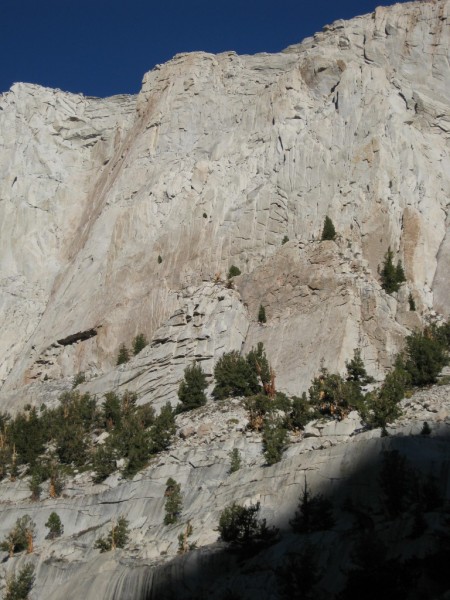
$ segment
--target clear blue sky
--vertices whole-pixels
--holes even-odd
[[[121,93],[136,93],[139,89],[143,74],[156,64],[167,61],[179,52],[202,50],[215,53],[230,50],[240,53],[275,52],[300,41],[338,18],[347,18],[373,11],[376,6],[393,3],[373,0],[139,0],[0,0],[0,93],[6,91],[14,82],[23,81],[96,96],[106,96]]]

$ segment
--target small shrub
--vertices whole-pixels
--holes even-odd
[[[264,306],[261,304],[259,308],[258,315],[258,322],[262,324],[265,323],[266,323],[267,319],[266,318],[266,314]]]
[[[232,279],[233,277],[238,276],[241,274],[241,270],[236,266],[235,265],[231,265],[229,269],[228,275],[227,277],[228,279]]]
[[[124,548],[128,541],[129,537],[129,527],[128,529],[129,521],[122,516],[118,518],[117,523],[112,522],[111,529],[106,538],[101,537],[96,540],[94,548],[100,549],[100,552],[104,552],[114,550],[117,548]]]
[[[282,244],[283,245],[289,241],[289,237],[286,235],[283,237]]]
[[[46,539],[54,539],[61,536],[63,532],[64,528],[62,524],[61,520],[59,516],[56,512],[52,512],[49,517],[45,525],[49,530],[49,532],[46,537]]]
[[[330,530],[336,522],[333,515],[332,504],[330,500],[326,498],[321,494],[311,496],[305,479],[305,483],[302,495],[300,499],[298,509],[295,514],[294,518],[290,522],[291,528],[296,533],[310,533],[316,531]]]
[[[411,311],[416,311],[416,306],[415,301],[412,295],[412,293],[409,293],[408,299],[409,309]]]
[[[119,348],[119,350],[117,358],[116,365],[120,365],[125,363],[129,361],[129,351],[126,347],[125,344],[122,343]]]
[[[158,255],[157,261],[159,265],[160,264],[161,264],[163,259],[162,259],[161,255]]]
[[[27,600],[35,580],[34,571],[34,566],[30,563],[23,566],[20,570],[17,575],[13,575],[11,579],[8,580],[4,599],[7,600]]]
[[[242,464],[241,454],[240,453],[239,449],[236,448],[232,448],[234,449],[229,453],[230,463],[230,467],[228,472],[229,474],[233,473],[237,471],[241,468]]]
[[[135,356],[141,352],[148,344],[148,342],[144,334],[143,333],[139,333],[133,340],[133,353]]]
[[[74,389],[79,385],[85,382],[86,380],[85,373],[83,372],[78,372],[74,377],[73,383],[72,385],[72,389]]]
[[[206,376],[201,367],[201,366],[194,363],[194,364],[185,368],[183,381],[180,384],[178,391],[178,396],[181,403],[176,409],[180,412],[188,411],[206,404],[207,400],[204,390],[207,388]]]
[[[321,238],[322,241],[331,240],[331,241],[335,240],[336,236],[336,231],[333,223],[330,217],[326,216],[324,222]]]
[[[182,555],[196,548],[196,543],[189,542],[189,538],[193,532],[193,528],[190,521],[186,525],[185,530],[179,534],[178,539],[178,554]]]
[[[265,519],[260,520],[257,518],[260,508],[260,503],[246,507],[241,506],[234,502],[223,510],[220,516],[218,529],[221,540],[234,544],[245,545],[258,541],[271,541],[278,533],[275,528],[268,528]]]
[[[169,478],[166,483],[165,498],[166,498],[165,505],[165,511],[164,524],[167,525],[177,523],[181,514],[182,508],[182,504],[181,485],[172,478]]]
[[[207,213],[205,212],[203,212],[203,216],[202,214],[203,218],[207,219],[205,218],[207,218]]]

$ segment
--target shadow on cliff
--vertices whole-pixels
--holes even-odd
[[[354,445],[355,461],[349,461],[345,451],[336,463],[335,477],[324,477],[322,485],[310,485],[313,473],[299,465],[299,481],[306,477],[313,497],[320,492],[331,501],[335,524],[327,530],[316,530],[300,534],[292,532],[289,522],[295,516],[291,506],[279,506],[275,522],[267,524],[279,527],[279,537],[271,544],[256,544],[241,548],[231,547],[221,542],[189,552],[160,566],[139,571],[140,584],[131,586],[141,591],[134,600],[214,599],[225,600],[273,598],[356,599],[387,598],[420,599],[439,598],[448,589],[445,566],[450,561],[449,510],[450,436],[414,435],[376,438]],[[303,482],[298,485],[299,500],[304,488]],[[318,467],[315,482],[322,475]]]

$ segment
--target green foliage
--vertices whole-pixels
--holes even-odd
[[[132,345],[133,349],[133,353],[135,356],[141,352],[143,348],[144,348],[148,345],[148,341],[143,333],[139,333],[133,340]]]
[[[261,520],[257,518],[260,508],[260,503],[246,507],[241,506],[234,502],[223,510],[220,516],[218,528],[221,540],[239,545],[247,545],[254,542],[261,541],[269,541],[277,535],[277,530],[267,527],[265,518]]]
[[[98,538],[95,543],[94,548],[100,549],[100,552],[104,552],[114,550],[117,548],[124,548],[128,542],[129,536],[129,522],[125,517],[121,516],[117,519],[117,523],[113,522],[110,530],[106,538],[102,537]]]
[[[330,217],[326,216],[324,220],[324,222],[321,239],[322,241],[329,240],[335,240],[336,236],[336,231],[333,223]]]
[[[45,525],[49,530],[49,532],[46,537],[46,539],[54,539],[61,536],[63,532],[64,528],[62,524],[61,520],[59,516],[56,512],[52,512],[49,517]]]
[[[183,381],[180,384],[178,391],[178,396],[181,403],[176,409],[180,412],[185,412],[197,408],[206,404],[207,400],[204,390],[207,388],[206,376],[201,367],[201,365],[194,364],[185,368]]]
[[[17,519],[14,527],[0,544],[0,549],[10,552],[9,553],[11,557],[17,552],[21,552],[25,550],[29,547],[29,541],[33,538],[35,530],[35,524],[29,515],[25,515]]]
[[[103,481],[117,469],[116,462],[118,458],[118,453],[114,446],[113,439],[109,437],[104,444],[98,446],[94,455],[93,462],[93,468],[95,472],[94,480],[97,484]]]
[[[347,376],[347,381],[351,381],[356,382],[362,386],[364,386],[374,381],[373,377],[368,375],[363,361],[361,357],[361,352],[359,348],[354,350],[354,356],[350,361],[346,362]]]
[[[241,468],[242,464],[241,454],[240,453],[239,449],[235,448],[232,448],[234,449],[230,451],[228,455],[230,459],[230,463],[229,474],[233,473],[237,471]]]
[[[36,409],[34,408],[28,411],[20,412],[10,423],[8,430],[8,437],[10,446],[14,447],[17,455],[16,460],[17,464],[28,464],[33,465],[40,454],[44,452],[45,437],[45,433],[40,422]]]
[[[259,390],[257,375],[252,369],[247,360],[236,351],[232,351],[223,355],[216,364],[214,370],[214,377],[216,384],[212,393],[214,399],[222,399],[230,397],[243,396],[249,396]]]
[[[289,417],[289,424],[291,429],[303,429],[305,425],[317,416],[307,399],[306,393],[303,393],[301,397],[293,396],[292,399],[292,408]]]
[[[283,237],[282,244],[283,245],[289,241],[289,237],[286,235]]]
[[[223,399],[229,397],[243,396],[247,397],[260,393],[271,380],[271,373],[270,366],[265,351],[263,343],[259,342],[256,348],[252,348],[245,358],[236,351],[232,351],[223,355],[216,364],[214,370],[215,387],[212,394],[215,399]]]
[[[260,380],[263,386],[270,382],[271,376],[270,367],[263,344],[262,342],[258,342],[256,349],[253,347],[246,357],[246,361],[250,367],[253,377],[252,382],[252,389],[259,392],[258,381],[255,385],[255,377]]]
[[[444,366],[449,363],[448,348],[444,344],[438,331],[435,328],[429,327],[422,332],[417,331],[406,338],[406,344],[404,362],[404,368],[410,377],[412,385],[420,387],[436,383],[438,375]]]
[[[74,377],[72,388],[74,389],[79,385],[85,382],[86,380],[85,373],[83,372],[78,372]]]
[[[266,314],[264,306],[261,304],[258,311],[258,322],[262,324],[265,323],[266,323]]]
[[[152,454],[164,451],[169,447],[176,429],[175,420],[175,414],[169,402],[161,408],[160,414],[156,418],[154,423],[150,430],[150,450]]]
[[[309,396],[311,404],[324,415],[331,415],[340,419],[346,416],[350,410],[360,408],[363,399],[360,382],[349,380],[345,380],[340,374],[330,374],[326,368],[322,367],[319,376],[314,379],[309,389]]]
[[[161,255],[158,255],[157,261],[159,265],[160,264],[161,264],[163,259],[162,259]]]
[[[281,460],[283,453],[287,446],[287,430],[284,421],[278,417],[273,417],[269,419],[265,419],[263,429],[263,451],[267,465],[273,465]]]
[[[381,286],[389,295],[399,290],[401,283],[405,282],[406,280],[401,261],[399,260],[396,267],[393,263],[393,253],[390,246],[385,254],[383,266],[381,272]]]
[[[409,310],[412,311],[416,311],[416,306],[415,301],[413,297],[411,292],[410,291],[408,298]]]
[[[290,522],[292,530],[296,533],[310,533],[316,531],[320,531],[332,529],[335,523],[331,501],[320,494],[311,497],[305,478],[305,483],[299,505],[294,517]]]
[[[166,483],[165,498],[166,498],[165,505],[165,511],[164,524],[167,525],[177,523],[181,514],[182,508],[182,504],[181,485],[171,478],[169,478]]]
[[[105,394],[105,400],[102,406],[102,414],[104,422],[104,426],[109,430],[120,426],[121,422],[122,414],[122,410],[120,398],[118,396],[115,392],[109,392]]]
[[[4,598],[4,600],[27,600],[35,580],[34,571],[34,567],[30,562],[20,569],[17,575],[13,575],[12,578],[7,581],[7,586]]]
[[[118,355],[117,358],[116,365],[120,365],[125,363],[128,362],[130,357],[128,348],[126,347],[124,343],[122,343],[119,347]]]
[[[227,278],[230,279],[236,276],[239,276],[241,273],[240,269],[236,266],[235,265],[231,265],[229,269],[229,270]]]

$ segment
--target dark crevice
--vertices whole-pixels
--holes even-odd
[[[84,341],[93,337],[97,335],[97,328],[93,328],[88,330],[70,335],[64,338],[57,340],[58,344],[65,346],[74,344],[80,341]]]

